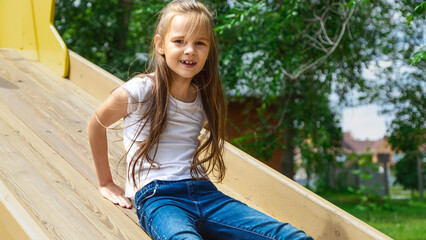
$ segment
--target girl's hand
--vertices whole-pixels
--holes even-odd
[[[117,205],[120,205],[121,207],[130,209],[132,207],[130,199],[124,196],[124,189],[112,182],[110,182],[105,185],[100,187],[99,189],[103,197],[104,197],[112,202]]]

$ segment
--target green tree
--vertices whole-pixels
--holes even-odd
[[[423,2],[415,6],[413,10],[407,15],[406,14],[407,24],[410,25],[414,18],[420,18],[424,19],[425,18],[426,8],[426,1],[421,1]],[[410,59],[408,60],[410,61],[412,65],[414,65],[419,62],[426,59],[426,46],[421,46],[420,49],[413,53]],[[408,3],[409,7],[410,6],[412,4]]]
[[[422,163],[424,156],[424,147],[426,143],[425,139],[426,133],[425,123],[426,121],[424,113],[422,118],[410,119],[401,120],[408,116],[400,117],[404,114],[400,110],[397,114],[396,118],[392,121],[389,135],[389,141],[393,148],[399,151],[404,152],[405,156],[396,165],[396,174],[397,182],[403,185],[405,189],[419,189],[420,199],[423,199],[423,187],[426,183],[425,179],[425,168]],[[413,117],[412,115],[407,117]],[[419,120],[424,122],[418,122]]]
[[[165,5],[167,1],[145,1],[123,0],[57,0],[55,14],[55,26],[69,48],[103,68],[123,80],[127,80],[134,72],[143,72],[145,68],[147,54],[151,41],[156,19],[156,13]]]
[[[389,142],[393,149],[405,153],[405,157],[396,165],[397,176],[397,180],[407,188],[413,188],[413,179],[417,178],[417,185],[422,199],[424,182],[425,182],[422,160],[426,143],[425,139],[426,133],[426,62],[420,58],[413,60],[413,52],[419,49],[416,53],[421,53],[425,46],[424,37],[425,16],[424,3],[407,2],[407,3],[397,3],[395,8],[403,14],[398,18],[399,24],[395,27],[393,32],[387,37],[386,41],[394,46],[386,50],[386,58],[384,58],[384,63],[377,74],[378,79],[384,79],[378,82],[376,87],[377,91],[375,95],[376,99],[382,105],[383,113],[394,117],[388,127],[387,133]],[[403,18],[409,14],[407,25]]]
[[[411,189],[413,194],[413,191],[418,189],[417,163],[417,155],[412,153],[409,153],[406,155],[396,163],[396,175],[395,173],[397,183],[401,184],[405,189]],[[424,178],[424,170],[423,172],[423,180]]]
[[[220,39],[222,56],[221,65],[226,88],[232,101],[253,97],[259,99],[260,105],[257,109],[259,121],[251,127],[251,133],[257,136],[247,140],[264,140],[260,153],[266,148],[281,147],[284,151],[281,170],[285,175],[292,177],[293,169],[294,150],[297,146],[310,151],[320,152],[324,156],[335,151],[341,139],[338,114],[330,107],[329,97],[332,92],[337,93],[342,102],[351,102],[351,98],[347,93],[354,89],[361,92],[371,91],[362,74],[362,68],[379,54],[382,48],[377,40],[385,36],[393,28],[389,18],[390,3],[385,1],[363,2],[359,4],[355,1],[233,1],[233,5],[224,6],[219,17],[217,30]],[[306,159],[307,165],[316,165],[315,169],[325,169],[326,163],[333,158],[316,157],[310,160]],[[247,145],[239,145],[254,155],[259,155],[259,148],[254,149]],[[278,109],[276,112],[267,112],[271,105]],[[307,139],[311,140],[309,148],[302,144]]]

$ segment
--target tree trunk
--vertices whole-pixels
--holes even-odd
[[[283,174],[291,179],[293,179],[294,175],[294,151],[295,147],[293,143],[292,142],[295,136],[295,133],[291,130],[289,129],[286,133],[285,138],[284,136],[285,142],[285,147],[283,151],[283,154],[281,162],[281,173],[284,173]]]
[[[423,182],[422,161],[420,153],[419,156],[417,158],[417,167],[418,183],[419,197],[421,201],[423,198]]]
[[[378,154],[378,159],[381,164],[383,164],[384,174],[385,193],[385,195],[389,195],[390,193],[389,189],[388,176],[388,164],[390,161],[390,154],[386,154],[388,153],[384,154]]]
[[[118,3],[118,10],[116,15],[117,23],[117,30],[114,34],[111,51],[117,51],[125,50],[128,37],[128,30],[131,12],[131,11],[133,7],[133,0],[119,0]],[[109,59],[113,57],[113,54],[109,53],[108,55]]]
[[[385,162],[384,165],[384,174],[385,190],[385,195],[390,195],[389,185],[388,178],[388,162]]]
[[[332,163],[329,163],[328,169],[329,169],[328,173],[329,187],[332,189],[336,189],[335,178],[335,168]]]
[[[361,183],[360,174],[355,174],[355,176],[356,188],[359,189],[361,188]],[[360,170],[361,169],[358,163],[359,162],[356,162],[354,167],[355,167],[356,170]]]
[[[306,170],[305,168],[307,179],[306,177],[307,182],[306,183],[306,187],[308,188],[310,187],[311,173],[309,166],[309,162],[307,166],[306,165]]]

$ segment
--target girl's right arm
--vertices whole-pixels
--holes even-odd
[[[131,208],[131,203],[129,199],[124,196],[124,190],[113,182],[108,160],[108,147],[106,129],[108,127],[127,115],[128,96],[126,91],[122,88],[113,93],[101,106],[94,114],[89,122],[88,129],[89,140],[94,164],[98,179],[100,193],[106,198],[115,204],[118,204],[123,207]]]

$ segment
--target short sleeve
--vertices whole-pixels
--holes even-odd
[[[127,111],[129,114],[140,110],[141,108],[141,104],[145,99],[146,97],[150,92],[152,88],[153,82],[150,77],[138,77],[132,79],[128,81],[118,88],[118,89],[122,88],[127,92],[128,96],[128,107]]]

